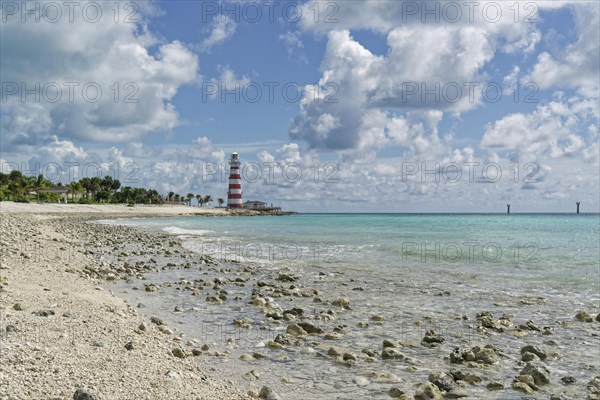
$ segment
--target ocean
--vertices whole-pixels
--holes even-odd
[[[435,350],[418,348],[426,330],[443,332],[448,348],[492,344],[517,353],[524,344],[535,344],[548,348],[547,338],[553,339],[561,358],[552,367],[555,374],[572,374],[585,383],[598,374],[598,337],[590,337],[589,327],[565,329],[579,310],[587,310],[595,316],[600,310],[600,216],[595,214],[299,214],[290,216],[141,218],[104,221],[180,237],[184,247],[199,255],[209,255],[221,263],[212,272],[193,270],[167,270],[147,275],[147,281],[159,284],[181,280],[210,279],[223,275],[224,268],[233,273],[248,265],[256,267],[258,277],[275,279],[282,271],[298,278],[290,288],[310,288],[318,291],[318,300],[297,295],[269,299],[285,308],[300,307],[318,317],[325,329],[343,333],[331,344],[352,350],[357,354],[366,349],[376,350],[385,338],[416,344],[402,350],[415,361],[414,365],[392,364],[380,360],[359,368],[325,362],[315,354],[327,351],[328,340],[287,351],[285,357],[256,361],[255,367],[263,371],[263,379],[292,399],[317,399],[386,398],[390,385],[411,387],[411,380],[426,381],[431,370],[448,370],[448,361]],[[163,290],[159,297],[132,290],[130,282],[118,284],[116,292],[133,304],[140,302],[198,340],[229,347],[233,357],[264,349],[266,343],[285,331],[286,324],[267,322],[261,312],[246,301],[228,305],[207,305],[203,298],[195,299],[180,290]],[[503,315],[511,319],[511,328],[503,332],[477,330],[474,314],[488,310],[497,319]],[[531,320],[546,334],[525,337],[510,330]],[[234,363],[223,360],[212,366],[222,373],[247,379]],[[490,378],[510,382],[516,372],[507,365],[486,373]],[[253,287],[240,285],[228,289],[228,297],[251,298]],[[231,325],[233,320],[243,317],[253,321],[250,330],[238,332]],[[339,311],[329,304],[340,296],[350,299],[349,311]],[[490,397],[487,388],[472,388],[474,398]],[[322,317],[323,303],[334,309],[331,319]],[[189,312],[173,314],[173,305],[180,305]],[[520,393],[512,391],[500,398],[520,398]],[[575,397],[585,394],[583,386],[573,391]],[[373,321],[374,314],[386,322]]]

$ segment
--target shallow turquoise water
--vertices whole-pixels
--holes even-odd
[[[598,294],[600,287],[600,216],[595,214],[366,214],[302,214],[282,217],[246,217],[224,218],[184,217],[123,220],[119,222],[180,235],[188,247],[200,253],[213,255],[219,258],[258,261],[293,266],[315,265],[377,275],[390,280],[397,276],[412,276],[416,279],[431,279],[431,275],[466,281],[501,281],[509,287],[526,289],[530,287],[592,292]]]
[[[107,221],[179,236],[186,247],[198,253],[211,255],[224,263],[212,268],[163,270],[145,275],[144,283],[176,282],[237,276],[241,266],[252,262],[263,267],[255,278],[273,281],[281,271],[297,273],[299,288],[316,288],[325,303],[314,303],[312,297],[274,298],[271,303],[288,309],[292,304],[313,315],[341,296],[350,297],[351,311],[337,313],[335,320],[317,322],[328,332],[339,326],[346,327],[342,338],[333,342],[317,338],[322,345],[334,344],[358,353],[364,348],[376,349],[384,338],[419,343],[427,328],[443,333],[447,343],[440,349],[403,348],[403,352],[423,362],[417,371],[406,372],[406,364],[381,360],[351,368],[338,365],[315,355],[315,349],[308,346],[286,348],[284,360],[275,360],[279,353],[263,349],[266,341],[285,331],[286,323],[267,322],[259,309],[240,301],[217,305],[165,285],[158,294],[129,289],[137,282],[121,281],[114,290],[131,304],[144,303],[147,311],[215,349],[231,351],[230,357],[208,361],[211,368],[245,386],[266,384],[285,394],[285,399],[388,399],[387,392],[392,385],[411,391],[413,383],[426,381],[431,370],[447,370],[448,364],[444,358],[454,348],[492,343],[510,354],[513,359],[503,360],[486,373],[486,379],[511,383],[521,346],[532,344],[559,351],[560,357],[547,362],[554,379],[538,398],[548,398],[550,393],[568,390],[570,398],[584,398],[586,391],[584,384],[598,374],[597,325],[573,322],[576,311],[588,310],[595,316],[600,308],[600,274],[599,257],[600,215],[586,215],[360,214],[303,214],[283,217],[189,217],[134,219]],[[536,332],[523,337],[506,332],[477,333],[473,321],[475,313],[489,309],[497,319],[502,314],[510,315],[513,328],[530,320],[552,330],[553,348],[544,341],[549,337]],[[228,297],[250,298],[254,286],[227,285]],[[240,354],[264,351],[270,357],[241,366],[237,361]],[[256,324],[248,331],[232,329],[232,320],[239,317],[251,318]],[[482,385],[469,388],[472,398],[490,398],[490,392]],[[565,388],[558,378],[568,374],[575,376],[580,384]],[[251,384],[243,376],[251,368],[262,373],[261,380]],[[508,388],[496,398],[521,399],[521,393]],[[375,313],[383,315],[385,322],[378,325],[369,319]],[[399,379],[393,383],[376,377],[388,373]],[[371,383],[364,386],[357,385],[357,377],[367,377]],[[357,327],[357,321],[369,322],[367,329]],[[540,296],[543,301],[526,302],[532,296]],[[182,313],[172,312],[175,305],[186,310]],[[573,328],[562,328],[561,321],[573,324]],[[232,259],[243,264],[227,264]]]

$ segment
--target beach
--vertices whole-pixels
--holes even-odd
[[[77,225],[100,214],[104,216],[123,216],[178,215],[184,213],[224,214],[219,210],[193,210],[189,207],[137,207],[133,209],[123,206],[37,205],[1,202],[0,206],[2,245],[0,304],[1,343],[0,348],[0,397],[4,399],[73,399],[77,389],[81,399],[154,399],[163,398],[182,399],[246,399],[242,391],[223,380],[218,381],[208,376],[210,372],[198,368],[197,358],[179,358],[173,355],[173,348],[180,344],[185,347],[186,338],[173,337],[160,331],[157,325],[115,296],[103,284],[103,280],[91,278],[82,271],[98,263],[87,251],[89,244],[62,230],[64,220]],[[95,397],[83,397],[86,392]]]
[[[225,210],[176,207],[25,205],[2,202],[0,208],[2,219],[2,249],[0,307],[2,326],[1,397],[18,399],[41,398],[71,399],[77,390],[85,388],[98,399],[171,398],[232,399],[242,398],[313,399],[398,398],[402,399],[491,398],[597,399],[600,395],[599,367],[597,363],[600,319],[597,297],[586,295],[592,286],[557,286],[534,291],[527,285],[510,290],[484,278],[475,268],[456,272],[456,279],[448,279],[439,263],[432,269],[413,260],[401,272],[383,269],[385,258],[377,258],[366,247],[355,250],[343,242],[335,250],[350,257],[327,265],[328,254],[311,252],[309,261],[255,257],[246,250],[261,244],[267,251],[265,228],[281,234],[313,228],[315,222],[293,225],[292,217],[214,219],[200,216],[227,216]],[[244,252],[229,243],[228,253],[208,242],[235,226],[259,233],[245,241]],[[365,254],[376,269],[364,271],[351,263]],[[527,264],[521,280],[539,281]],[[424,270],[423,275],[410,275],[416,269]],[[209,243],[211,252],[197,246]],[[320,250],[333,249],[331,242]]]

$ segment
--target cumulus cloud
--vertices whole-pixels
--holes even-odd
[[[46,141],[54,135],[77,140],[105,142],[123,142],[140,139],[151,132],[167,132],[179,124],[179,117],[171,101],[181,86],[195,81],[198,70],[198,59],[186,46],[177,41],[162,43],[147,31],[147,18],[152,14],[147,6],[139,8],[138,23],[114,22],[109,3],[95,3],[103,8],[102,19],[94,23],[85,20],[77,12],[72,22],[65,16],[54,23],[43,21],[38,23],[32,18],[23,23],[19,14],[7,17],[2,28],[2,100],[3,104],[2,125],[3,144],[8,147],[21,146],[26,150]],[[157,46],[152,54],[149,46]],[[34,92],[26,95],[26,89]]]
[[[600,43],[598,39],[598,32],[600,28],[600,10],[596,2],[582,3],[570,7],[574,15],[577,34],[577,38],[575,42],[569,44],[555,53],[541,52],[529,76],[530,81],[536,82],[542,88],[575,88],[584,96],[598,99],[599,90],[600,50]]]
[[[200,49],[204,51],[208,51],[215,46],[223,43],[230,39],[235,33],[237,27],[237,23],[226,15],[219,15],[214,17],[210,27],[210,33],[208,37],[201,42]]]
[[[574,97],[567,99],[558,99],[547,104],[540,105],[530,113],[516,113],[510,114],[488,125],[482,138],[481,143],[482,148],[494,151],[502,151],[512,154],[515,160],[543,160],[550,158],[581,156],[583,151],[594,145],[598,139],[596,132],[597,128],[598,115],[597,102]],[[588,137],[582,136],[581,132],[587,131],[591,133]]]

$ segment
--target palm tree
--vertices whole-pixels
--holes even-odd
[[[195,197],[198,203],[198,205],[200,205],[202,201],[202,196],[199,194],[198,193]]]
[[[222,206],[224,203],[225,202],[223,198],[218,198],[217,201],[219,205],[219,207],[223,207]]]
[[[90,190],[92,195],[92,199],[95,199],[96,195],[96,192],[100,190],[101,188],[101,181],[99,177],[92,177],[90,180]]]
[[[72,202],[75,202],[75,196],[79,194],[83,188],[81,183],[78,181],[74,181],[69,184],[68,185],[70,189],[69,190],[71,194],[72,198]]]
[[[212,195],[205,195],[203,199],[203,203],[208,204],[213,200],[211,196]]]
[[[172,201],[173,197],[174,197],[175,193],[171,191],[171,192],[168,193],[168,200],[171,201]]]

